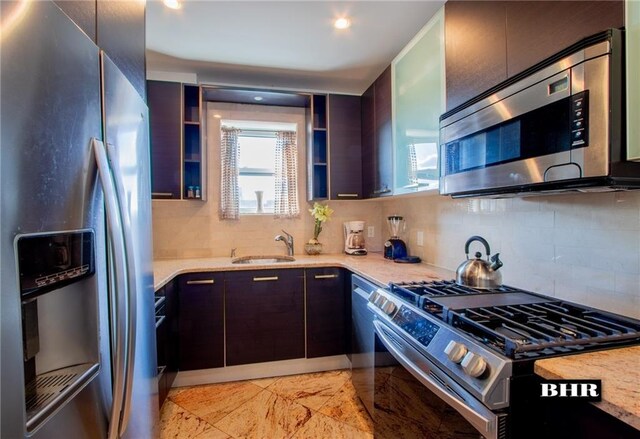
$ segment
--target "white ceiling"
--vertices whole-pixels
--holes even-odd
[[[197,73],[199,82],[268,88],[349,93],[362,93],[443,4],[445,1],[349,1],[341,2],[319,1],[205,1],[185,0],[181,10],[169,10],[158,0],[147,2],[147,71]],[[346,13],[352,20],[352,28],[342,31],[335,30],[332,25],[335,18]]]

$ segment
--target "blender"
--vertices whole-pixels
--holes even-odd
[[[384,258],[394,260],[407,257],[407,250],[405,242],[399,237],[400,232],[404,231],[405,225],[403,216],[393,215],[387,218],[389,232],[391,236],[384,244]]]

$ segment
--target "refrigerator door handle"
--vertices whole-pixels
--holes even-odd
[[[107,157],[109,162],[118,201],[119,212],[123,227],[123,233],[127,266],[128,300],[127,331],[126,329],[127,344],[124,390],[119,430],[119,436],[124,436],[130,418],[134,376],[137,315],[137,291],[136,287],[137,271],[135,262],[132,233],[131,220],[127,207],[127,200],[123,180],[118,162],[117,150],[111,143],[107,142],[106,147]]]
[[[112,293],[115,312],[115,347],[113,355],[113,398],[108,435],[108,439],[115,439],[119,437],[119,428],[125,390],[127,327],[128,322],[127,313],[127,272],[125,239],[123,233],[123,226],[118,204],[118,199],[104,144],[96,138],[91,138],[91,144],[97,164],[100,179],[104,194],[109,240],[113,256],[112,260],[115,273],[115,288]]]

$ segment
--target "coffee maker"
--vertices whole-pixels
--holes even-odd
[[[389,232],[391,236],[384,244],[384,258],[393,260],[407,258],[407,250],[405,242],[401,239],[399,237],[400,232],[404,230],[404,220],[403,216],[394,215],[387,217]]]
[[[366,255],[367,251],[365,248],[365,243],[363,231],[364,231],[364,221],[350,221],[344,223],[344,233],[345,243],[344,250],[347,255]]]

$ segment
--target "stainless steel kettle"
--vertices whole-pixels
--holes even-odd
[[[473,236],[466,241],[465,250],[467,260],[460,265],[456,272],[456,283],[460,285],[481,289],[499,288],[502,284],[502,278],[501,274],[498,270],[503,264],[499,258],[499,252],[490,257],[490,248],[488,242],[483,238],[479,236]],[[481,259],[482,254],[479,252],[475,252],[475,259],[469,259],[469,251],[470,243],[477,241],[484,245],[486,251],[487,261]]]

